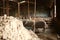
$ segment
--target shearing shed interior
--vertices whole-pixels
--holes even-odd
[[[60,21],[58,20],[59,18],[59,14],[56,13],[56,0],[0,0],[0,40],[60,40],[60,26],[59,28]]]

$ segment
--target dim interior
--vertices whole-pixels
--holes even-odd
[[[57,34],[58,36],[55,22],[56,18],[55,20],[56,16],[56,0],[1,0],[0,3],[0,16],[3,16],[5,14],[8,16],[12,16],[23,21],[23,24],[26,29],[31,30],[39,36],[39,38],[41,38],[47,40],[56,40],[57,38]],[[47,38],[46,39],[45,36],[43,35],[46,35]],[[44,38],[42,37],[44,36]],[[49,37],[48,38],[48,36],[49,36]]]

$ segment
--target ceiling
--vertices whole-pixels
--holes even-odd
[[[54,0],[36,0],[36,5],[41,7],[42,6],[51,8],[53,5]],[[5,0],[4,1],[7,1],[11,7],[13,7],[13,8],[17,7],[18,3],[19,2],[24,1],[22,0],[7,0],[9,1]],[[29,2],[30,5],[34,5],[35,4],[35,0],[29,0],[30,3]],[[28,5],[28,1],[28,0],[25,0],[26,2],[22,4],[19,5],[26,5],[24,6]],[[4,0],[0,0],[0,6],[3,6],[3,1]],[[13,6],[13,5],[14,5],[15,6]]]
[[[1,11],[4,12],[1,10],[5,9],[3,10],[7,9],[7,6],[5,5],[10,5],[8,6],[10,10],[11,8],[11,11],[16,10],[18,7],[18,3],[23,1],[27,1],[24,3],[20,3],[20,7],[22,11],[24,8],[25,13],[27,11],[25,9],[29,8],[28,7],[28,1],[29,1],[29,7],[34,10],[33,7],[34,9],[35,4],[35,0],[5,0],[0,0],[0,13]],[[54,1],[55,0],[36,0],[36,7],[40,7],[38,9],[41,7],[48,8],[52,9]],[[3,8],[3,6],[4,6],[4,7]]]

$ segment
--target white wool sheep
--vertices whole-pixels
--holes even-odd
[[[32,31],[27,30],[23,25],[23,22],[22,21],[15,18],[11,16],[10,17],[8,16],[4,18],[4,16],[2,17],[0,17],[0,38],[2,35],[3,39],[10,40],[40,40],[36,34]]]

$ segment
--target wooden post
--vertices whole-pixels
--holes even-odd
[[[36,13],[36,0],[35,0],[34,5],[34,21],[35,19]],[[36,28],[35,27],[35,21],[34,22],[34,33]]]
[[[54,17],[56,17],[56,0],[54,0]]]
[[[30,17],[30,13],[29,10],[30,12],[29,7],[29,0],[28,1],[28,17]]]
[[[3,0],[3,5],[2,10],[3,8],[3,14],[1,15],[5,14],[5,8],[4,10],[5,6],[5,0]]]
[[[6,0],[6,12],[9,17],[9,0]]]
[[[17,14],[19,18],[20,14],[20,2],[18,2],[18,14]]]

